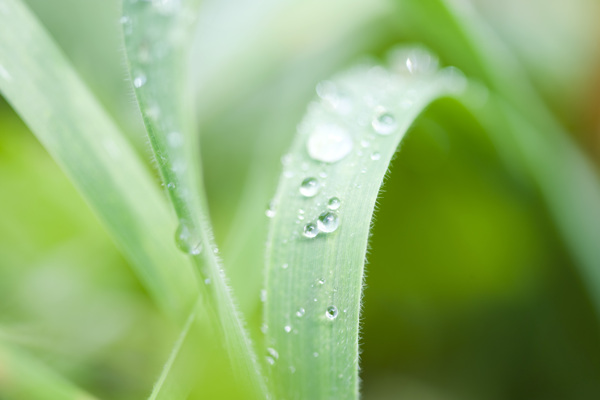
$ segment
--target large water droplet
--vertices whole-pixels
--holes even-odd
[[[385,111],[381,111],[375,116],[372,121],[372,126],[376,133],[383,135],[389,135],[397,129],[397,122],[395,118],[391,113]]]
[[[304,180],[301,184],[299,190],[301,194],[305,197],[313,197],[318,193],[319,189],[319,183],[316,178],[310,177]]]
[[[318,230],[327,233],[333,232],[337,229],[339,225],[339,221],[338,217],[335,213],[331,212],[323,212],[319,217],[317,221]]]
[[[318,226],[313,223],[310,223],[305,225],[303,231],[303,235],[308,238],[313,238],[317,236],[319,232]]]
[[[180,250],[188,254],[192,255],[196,255],[200,254],[202,250],[202,246],[201,241],[199,235],[197,235],[184,223],[180,223],[176,231],[175,238],[177,246]]]
[[[310,157],[318,161],[329,163],[334,163],[339,161],[348,155],[351,151],[353,147],[353,142],[349,133],[343,128],[334,124],[322,124],[316,126],[310,135],[307,141],[307,151]]]
[[[341,202],[339,198],[335,197],[331,197],[328,201],[327,207],[331,210],[336,210],[340,208],[341,204]]]
[[[338,315],[338,311],[337,307],[332,305],[328,307],[325,314],[326,316],[329,320],[333,320],[337,318]]]

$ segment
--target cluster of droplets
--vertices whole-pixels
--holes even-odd
[[[303,235],[308,238],[314,238],[320,233],[331,233],[337,230],[339,223],[339,219],[337,211],[340,208],[341,202],[338,197],[333,197],[328,200],[327,206],[328,210],[322,212],[318,217],[315,222],[310,222],[304,225],[303,230]],[[306,181],[314,182],[318,185],[316,178],[307,178],[300,187],[300,192],[306,197],[312,197],[305,194],[302,189]],[[314,186],[311,189],[310,194],[315,195],[318,190],[318,186]]]

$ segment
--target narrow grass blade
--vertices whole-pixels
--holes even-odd
[[[274,200],[266,260],[267,267],[265,328],[266,332],[266,358],[276,390],[276,398],[311,399],[358,399],[358,344],[359,316],[364,263],[372,215],[377,197],[389,164],[401,140],[416,117],[432,101],[441,96],[462,91],[465,85],[465,78],[454,69],[437,70],[437,60],[423,49],[409,49],[396,50],[391,56],[391,72],[379,66],[368,64],[358,66],[330,81],[321,82],[316,89],[321,100],[311,103],[289,154],[284,157],[284,171]]]
[[[23,399],[36,400],[54,399],[69,400],[93,400],[94,398],[43,365],[25,353],[0,342],[0,398],[7,400],[19,400]]]
[[[171,315],[186,315],[197,290],[193,270],[171,242],[175,224],[165,202],[145,167],[113,122],[84,84],[52,40],[20,0],[4,0],[0,6],[0,89],[5,97],[75,184],[105,225],[134,267],[137,274],[161,308]]]
[[[216,254],[218,250],[212,237],[202,179],[198,138],[195,123],[193,92],[190,86],[191,67],[189,63],[191,39],[198,10],[199,1],[142,1],[126,0],[123,5],[124,15],[122,19],[127,53],[131,69],[132,79],[158,166],[179,220],[177,239],[179,247],[193,259],[206,283],[205,287],[208,293],[207,304],[216,311],[220,334],[242,384],[249,386],[257,398],[266,397],[266,388],[257,359],[240,316],[236,309],[219,259]]]

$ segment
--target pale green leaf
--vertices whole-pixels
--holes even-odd
[[[193,95],[190,85],[191,67],[188,61],[194,24],[198,13],[198,1],[142,1],[126,0],[124,4],[122,21],[132,80],[160,172],[179,220],[177,243],[194,261],[202,278],[207,284],[203,286],[208,294],[206,302],[216,315],[217,327],[242,385],[247,385],[256,397],[266,397],[266,387],[253,349],[241,318],[235,307],[217,252],[210,225],[202,179],[198,137],[195,122]]]
[[[355,399],[359,397],[358,350],[359,315],[364,265],[372,213],[386,172],[400,142],[415,119],[430,102],[441,96],[458,93],[464,89],[466,81],[456,69],[438,70],[436,58],[420,48],[406,48],[391,53],[391,70],[369,63],[360,65],[317,87],[320,99],[310,105],[289,154],[284,157],[284,172],[270,210],[272,220],[267,252],[266,310],[265,323],[267,349],[265,353],[278,398],[299,399]]]
[[[196,293],[196,283],[193,271],[186,260],[173,245],[172,238],[175,224],[165,202],[151,176],[130,145],[45,31],[20,0],[5,0],[0,5],[0,89],[2,93],[74,183],[105,225],[115,241],[132,263],[138,276],[163,310],[172,315],[186,315]]]

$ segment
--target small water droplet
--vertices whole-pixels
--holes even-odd
[[[361,140],[360,145],[361,143],[361,147],[366,148],[370,146],[370,142],[367,140]]]
[[[292,160],[292,155],[290,154],[286,154],[281,157],[281,162],[283,166],[287,166],[291,164]]]
[[[371,154],[371,157],[370,155],[371,160],[376,161],[380,159],[381,158],[381,154],[379,152],[375,152]]]
[[[214,255],[215,254],[218,254],[219,252],[219,250],[216,246],[213,250]]]
[[[344,115],[348,114],[352,111],[353,107],[352,101],[350,97],[345,93],[339,90],[333,82],[329,81],[322,81],[317,85],[316,90],[318,96],[328,104],[332,108],[339,113]]]
[[[270,356],[266,356],[265,358],[266,360],[269,365],[273,365],[275,364],[275,360],[271,357]]]
[[[372,121],[372,126],[376,133],[383,135],[389,135],[397,129],[397,122],[395,118],[391,113],[385,111],[381,111],[375,116]]]
[[[188,254],[192,255],[196,255],[200,254],[202,250],[202,246],[201,242],[200,237],[193,232],[185,223],[180,223],[176,231],[175,236],[176,243],[178,248],[182,251]]]
[[[305,197],[313,197],[318,193],[319,189],[319,183],[316,178],[310,177],[305,179],[304,180],[301,184],[299,190],[301,194]]]
[[[319,355],[319,353],[318,352],[314,352],[313,355],[313,357],[317,358]]]
[[[134,77],[133,84],[135,88],[141,88],[147,81],[147,79],[145,75],[140,73],[141,74],[138,74]]]
[[[277,360],[279,358],[279,354],[278,353],[274,348],[269,347],[268,346],[267,351],[273,358],[273,359]]]
[[[333,320],[337,318],[338,314],[338,310],[337,307],[333,306],[329,306],[327,309],[325,314],[326,316],[329,320]]]
[[[296,313],[296,316],[300,318],[301,317],[305,314],[305,310],[304,308],[300,308]]]
[[[265,213],[268,218],[272,218],[275,217],[276,213],[276,209],[275,204],[273,201],[271,201],[268,206],[265,212]]]
[[[307,141],[307,151],[310,157],[315,160],[328,163],[334,163],[339,161],[346,157],[351,151],[353,147],[352,138],[346,129],[334,124],[321,124],[316,126],[310,135]]]
[[[205,285],[209,285],[211,282],[210,278],[206,278],[204,281]]]
[[[308,238],[313,238],[317,236],[319,232],[318,226],[313,223],[309,223],[304,226],[303,233],[303,235]]]
[[[326,179],[328,175],[325,171],[321,171],[320,173],[319,171],[319,176],[324,179],[325,177]]]
[[[366,172],[368,171],[367,168],[362,168],[361,171],[362,174],[368,173]]]
[[[260,292],[260,299],[263,303],[267,301],[267,291],[264,289],[263,288]]]
[[[320,278],[317,280],[317,284],[319,285],[323,285],[325,283],[325,279],[324,278]]]
[[[262,324],[260,329],[263,334],[266,334],[268,331],[268,325],[266,324]]]
[[[167,188],[172,189],[176,188],[175,187],[175,184],[172,182],[170,182],[166,184]]]
[[[282,264],[282,269],[287,269],[289,265],[287,263],[283,263],[285,264]]]
[[[289,325],[285,325],[284,327],[284,331],[287,333],[290,333],[292,329],[293,328]]]
[[[339,209],[341,205],[341,201],[340,200],[338,197],[331,197],[328,201],[327,205],[328,209],[333,210],[337,210]]]
[[[317,221],[318,230],[325,233],[329,233],[333,232],[337,229],[339,225],[339,221],[338,217],[335,213],[327,211],[327,212],[322,213],[319,217]]]

